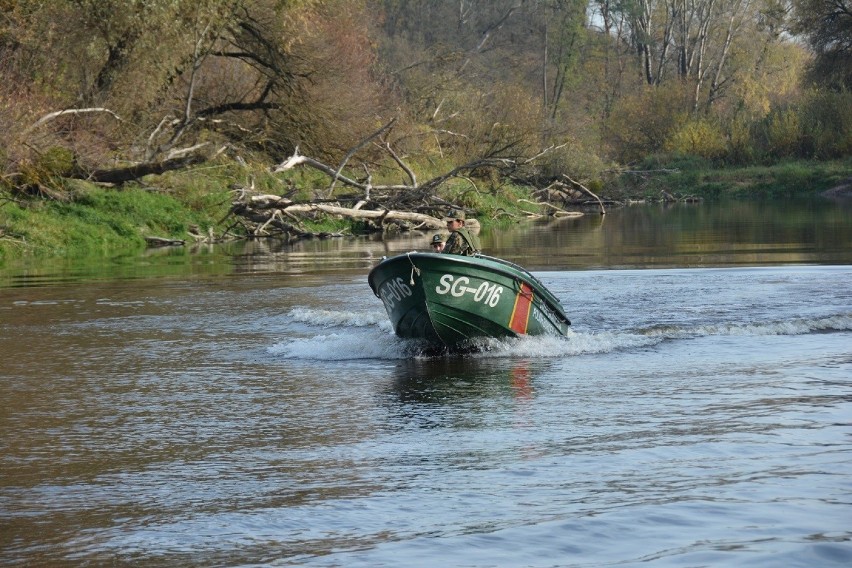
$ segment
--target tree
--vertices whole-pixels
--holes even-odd
[[[115,159],[128,162],[169,160],[178,152],[207,143],[205,151],[226,144],[243,151],[261,151],[275,158],[299,145],[318,155],[346,147],[375,127],[377,117],[393,108],[393,101],[374,74],[375,53],[366,2],[338,0],[192,0],[56,0],[46,3],[33,0],[17,0],[6,17],[12,24],[0,27],[5,83],[33,85],[35,91],[53,95],[48,99],[32,100],[29,122],[39,128],[18,127],[30,137],[16,147],[36,150],[54,144],[70,146],[82,171],[100,169]],[[58,109],[82,109],[107,108],[113,117],[81,113],[58,115],[50,123],[36,120]]]
[[[793,20],[792,31],[805,37],[816,55],[811,70],[811,77],[814,82],[836,89],[844,88],[852,91],[852,0],[793,0]]]

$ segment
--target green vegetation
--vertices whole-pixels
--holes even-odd
[[[234,219],[226,220],[234,193],[228,189],[236,170],[224,166],[170,174],[160,178],[162,188],[156,191],[140,184],[129,184],[119,191],[76,181],[68,187],[65,201],[14,197],[7,191],[0,192],[0,261],[25,255],[46,256],[104,256],[143,250],[146,236],[193,240],[187,234],[194,225],[202,236],[211,228],[220,235]],[[659,199],[662,190],[677,197],[693,196],[708,199],[732,197],[740,198],[811,197],[847,179],[852,168],[852,160],[824,162],[787,162],[772,166],[755,166],[743,168],[712,168],[707,161],[660,156],[643,162],[641,171],[626,173],[612,180],[608,194],[614,198]],[[448,183],[442,194],[448,200],[473,210],[484,227],[514,219],[527,212],[547,214],[549,210],[533,203],[531,188],[495,180],[486,183],[457,179]],[[305,220],[306,228],[317,233],[356,233],[363,228],[359,222],[326,216]],[[281,180],[261,170],[256,170],[255,181],[270,193],[280,193]],[[306,176],[299,172],[290,177],[304,183]]]
[[[617,181],[618,190],[612,193],[623,198],[659,198],[662,191],[679,198],[690,196],[705,199],[736,198],[745,199],[804,197],[813,197],[848,180],[852,171],[852,159],[828,161],[786,161],[770,166],[714,167],[710,161],[688,156],[659,155],[644,159],[634,172],[623,173]]]
[[[222,192],[199,195],[191,191],[176,195],[151,191],[140,186],[127,187],[121,191],[101,188],[85,183],[77,183],[70,193],[72,197],[67,201],[36,199],[16,199],[0,194],[0,226],[6,238],[0,239],[0,261],[8,257],[26,254],[74,256],[95,255],[110,255],[129,250],[141,250],[146,246],[144,236],[156,236],[186,239],[188,230],[194,225],[203,232],[214,225],[227,211],[227,192]]]

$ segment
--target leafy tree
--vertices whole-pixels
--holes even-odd
[[[50,0],[0,0],[0,155],[6,180],[26,170],[39,180],[51,171],[80,176],[141,162],[155,165],[181,156],[221,151],[270,163],[295,149],[332,163],[394,118],[393,127],[358,151],[374,175],[381,176],[387,141],[407,159],[441,168],[487,154],[530,155],[550,146],[552,159],[534,174],[553,176],[575,172],[592,177],[609,160],[634,163],[651,153],[670,151],[741,162],[775,156],[836,156],[848,151],[849,31],[849,0],[793,0],[793,28],[787,0],[515,0]],[[815,55],[811,78],[820,80],[818,90],[799,81],[811,54],[788,34],[789,29],[807,39]]]
[[[816,55],[811,70],[812,81],[837,89],[841,88],[852,89],[852,0],[793,0],[794,16],[792,31],[805,37]]]
[[[204,142],[267,153],[277,158],[297,145],[318,152],[332,152],[353,143],[375,127],[378,116],[387,113],[392,100],[374,74],[375,54],[366,2],[298,0],[57,0],[46,3],[33,0],[16,0],[1,31],[5,77],[15,84],[33,85],[33,91],[41,95],[18,120],[34,123],[39,116],[58,109],[93,107],[109,109],[110,114],[67,114],[33,130],[20,123],[16,130],[28,132],[27,148],[58,144],[71,145],[81,167],[91,170],[103,167],[114,158],[137,161],[161,160]]]
[[[813,89],[806,92],[801,105],[801,127],[803,135],[802,146],[806,156],[821,159],[830,159],[846,157],[852,155],[852,91],[846,90]]]

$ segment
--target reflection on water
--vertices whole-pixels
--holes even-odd
[[[518,263],[530,269],[601,268],[761,265],[812,263],[825,264],[846,264],[852,262],[852,205],[819,200],[784,202],[744,202],[631,206],[612,210],[604,217],[592,212],[581,218],[550,219],[487,231],[482,236],[484,251]],[[379,236],[301,242],[294,245],[255,243],[234,254],[235,270],[289,272],[344,269],[369,269],[382,257],[426,248],[428,234],[412,233],[385,239]]]
[[[764,265],[811,263],[828,264],[846,264],[852,261],[849,244],[852,240],[852,205],[818,200],[789,202],[742,202],[637,206],[611,210],[606,216],[588,215],[582,218],[538,223],[533,230],[522,235],[511,232],[491,235],[490,246],[496,246],[502,255],[537,269],[607,267],[611,268],[644,267]]]
[[[518,263],[532,270],[577,268],[692,267],[794,264],[852,264],[852,204],[819,200],[777,202],[743,202],[633,206],[611,210],[604,218],[594,212],[580,218],[526,222],[485,232],[481,237],[486,252]],[[414,232],[395,236],[377,235],[307,240],[291,244],[266,240],[187,248],[152,249],[141,255],[120,256],[108,259],[52,259],[40,262],[14,262],[0,269],[0,287],[40,285],[86,279],[173,277],[218,277],[229,274],[270,274],[310,275],[319,272],[364,272],[384,257],[413,250],[425,250],[431,233]]]
[[[450,356],[431,359],[411,359],[398,362],[395,368],[396,379],[393,384],[393,389],[401,402],[438,404],[473,398],[507,397],[517,399],[530,398],[534,392],[531,376],[546,369],[549,364],[547,360],[514,359],[510,360],[484,357],[475,358],[460,356]]]

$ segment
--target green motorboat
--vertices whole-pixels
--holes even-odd
[[[422,339],[435,346],[453,350],[475,348],[479,339],[486,338],[505,338],[529,335],[567,335],[570,323],[560,302],[541,282],[520,266],[498,258],[483,255],[463,256],[448,254],[411,252],[382,260],[368,275],[368,282],[375,295],[382,300],[396,334],[403,338]]]

